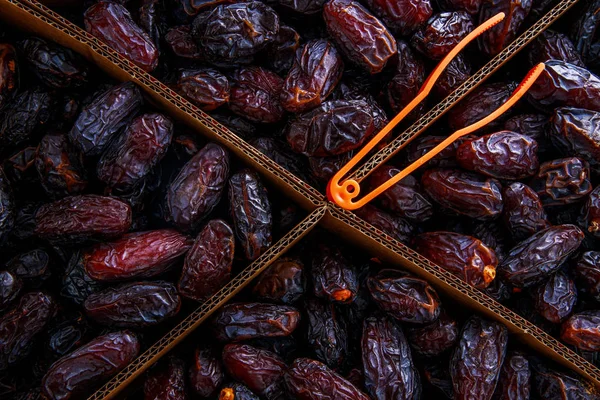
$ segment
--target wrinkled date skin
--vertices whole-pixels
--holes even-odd
[[[550,226],[547,215],[539,198],[536,192],[528,186],[519,182],[515,182],[504,188],[502,193],[504,202],[503,219],[505,225],[515,239],[519,240],[523,240],[537,232]]]
[[[481,35],[479,39],[479,46],[480,50],[490,56],[493,56],[499,53],[516,38],[522,24],[532,7],[533,0],[485,0],[482,3],[479,15],[479,22],[482,23],[502,11],[506,15],[503,21],[488,30]]]
[[[305,162],[302,156],[291,151],[284,143],[269,137],[260,137],[249,142],[250,144],[262,153],[274,161],[280,166],[292,173],[306,182],[310,182],[311,177],[307,174]]]
[[[5,370],[27,356],[30,352],[35,339],[38,334],[42,333],[54,316],[56,311],[56,304],[54,299],[47,295],[41,292],[31,292],[23,295],[17,304],[0,317],[0,337],[4,338],[0,344],[0,372]]]
[[[538,148],[539,152],[547,151],[546,136],[546,132],[549,120],[548,116],[541,114],[521,114],[510,118],[504,123],[504,129],[510,131],[522,134],[530,137],[538,142]]]
[[[285,304],[294,304],[302,297],[305,291],[305,282],[306,280],[303,263],[298,259],[285,257],[277,260],[260,275],[253,289],[253,294],[260,299]]]
[[[367,3],[370,10],[383,21],[385,25],[395,33],[404,36],[408,35],[425,23],[431,16],[433,12],[432,7],[429,0],[401,0],[397,1],[391,0],[368,0]]]
[[[8,271],[0,271],[0,310],[4,309],[14,301],[20,293],[23,286],[23,282],[19,277],[12,273]]]
[[[493,178],[514,180],[526,178],[535,174],[540,166],[537,154],[538,146],[537,142],[529,137],[511,131],[502,131],[491,134],[461,144],[457,150],[456,157],[460,166],[466,169],[478,172]]]
[[[150,37],[133,20],[129,12],[123,5],[115,3],[101,1],[87,9],[84,15],[85,28],[90,33],[106,43],[110,47],[129,60],[147,72],[151,72],[157,67],[159,54],[158,50]]]
[[[529,361],[523,354],[516,352],[509,352],[504,361],[494,396],[500,400],[527,400],[530,398],[531,384],[531,371]]]
[[[459,54],[448,66],[440,76],[433,89],[438,98],[443,99],[449,95],[469,78],[472,70],[471,65],[467,59],[463,54]]]
[[[198,70],[184,70],[180,73],[177,83],[178,92],[204,111],[211,111],[228,102],[230,97],[230,85],[227,77],[216,70],[212,69],[200,69]]]
[[[83,254],[83,262],[87,273],[95,280],[105,282],[116,282],[129,279],[150,278],[161,274],[169,270],[177,260],[191,248],[192,240],[173,229],[165,229],[151,231],[131,233],[114,242],[97,244]]]
[[[450,369],[454,390],[454,399],[460,400],[491,399],[499,377],[502,364],[505,357],[508,338],[507,328],[496,322],[487,321],[476,316],[469,319],[465,324],[461,333],[459,342],[453,353],[450,365]]]
[[[203,61],[203,55],[192,35],[192,31],[191,26],[187,25],[173,27],[169,30],[164,37],[165,40],[171,50],[176,56],[192,60]]]
[[[247,340],[247,339],[273,337],[288,336],[296,329],[300,320],[300,312],[294,307],[283,305],[276,305],[261,303],[234,303],[225,306],[217,312],[212,322],[211,327],[214,337],[218,340],[223,342]]]
[[[507,257],[498,267],[499,277],[514,286],[520,288],[530,287],[541,282],[558,269],[571,254],[578,249],[584,238],[583,232],[574,225],[558,225],[538,232],[511,249]]]
[[[397,47],[398,51],[395,57],[397,62],[395,74],[387,85],[385,92],[387,101],[393,111],[398,112],[412,101],[416,96],[426,77],[426,71],[424,62],[405,41],[397,40]],[[422,114],[425,108],[425,104],[421,103],[406,117],[412,121]]]
[[[415,277],[409,276],[402,272],[395,270],[382,270],[376,276],[368,278],[367,283],[370,294],[374,301],[380,308],[399,321],[420,324],[430,323],[436,320],[439,316],[441,308],[441,303],[438,295],[434,288],[429,285],[426,281]]]
[[[4,171],[10,181],[15,183],[28,182],[33,178],[31,172],[36,167],[34,167],[37,151],[37,147],[30,146],[21,150],[4,160]]]
[[[13,227],[16,215],[15,202],[10,184],[4,172],[3,168],[0,167],[0,245],[4,242],[10,233]]]
[[[600,311],[587,311],[576,314],[574,314],[561,325],[561,339],[565,342],[572,345],[581,350],[595,352],[600,350]]]
[[[587,294],[597,301],[600,301],[600,252],[594,251],[588,251],[583,253],[574,266],[572,270],[577,282],[577,289],[581,292]]]
[[[353,265],[344,257],[341,249],[337,247],[330,247],[322,243],[318,243],[312,261],[312,268],[311,273],[314,290],[314,294],[318,297],[326,299],[332,302],[345,303],[351,303],[356,297],[359,285],[357,273]]]
[[[195,230],[214,208],[220,199],[226,184],[229,173],[229,154],[225,149],[215,143],[209,143],[197,153],[184,166],[179,172],[177,176],[169,186],[166,201],[170,219],[180,228],[187,231]]]
[[[284,82],[281,94],[281,103],[287,111],[298,113],[307,111],[321,104],[332,92],[342,76],[344,64],[341,56],[333,44],[326,39],[317,39],[309,42],[296,51],[293,64]]]
[[[397,53],[397,48],[395,39],[385,26],[359,3],[352,0],[330,0],[324,5],[323,16],[327,29],[332,38],[349,60],[372,74],[380,73],[386,65],[389,59]]]
[[[158,324],[177,314],[181,305],[181,300],[174,285],[168,282],[158,281],[154,282],[136,282],[113,287],[91,294],[86,300],[83,306],[88,317],[102,325],[126,328],[142,328]]]
[[[577,293],[574,282],[568,276],[561,272],[555,274],[545,283],[536,288],[533,292],[533,298],[535,307],[537,312],[549,321],[556,324],[560,323],[571,314],[577,300]]]
[[[211,348],[200,347],[195,350],[193,361],[189,371],[189,380],[193,391],[202,397],[207,398],[214,395],[225,379],[223,368],[220,361],[216,356]]]
[[[242,170],[231,177],[229,181],[229,193],[230,211],[234,224],[236,236],[242,247],[246,259],[253,261],[266,251],[272,242],[272,228],[273,222],[271,204],[267,195],[267,191],[257,174],[250,170]]]
[[[198,235],[193,246],[186,256],[178,287],[180,294],[185,297],[199,301],[205,301],[221,289],[230,279],[234,255],[235,241],[233,231],[225,221],[216,219],[208,222]]]
[[[385,212],[367,203],[366,205],[354,211],[357,216],[393,238],[405,244],[409,243],[413,228],[411,224],[402,218],[394,216]]]
[[[600,168],[600,113],[579,108],[565,107],[555,109],[550,124],[550,133],[548,136],[553,145],[565,155],[572,155],[580,157],[590,163],[591,167]]]
[[[313,177],[323,184],[327,184],[336,173],[346,164],[347,164],[354,155],[354,151],[349,151],[349,152],[334,156],[322,157],[309,157],[309,165],[310,171]]]
[[[102,289],[103,285],[99,282],[91,278],[87,273],[83,264],[83,257],[76,251],[71,258],[66,269],[61,282],[62,285],[60,293],[62,297],[66,298],[78,305],[82,305],[89,295]]]
[[[580,17],[573,25],[571,35],[571,37],[578,52],[582,57],[585,64],[592,68],[597,68],[600,60],[600,52],[597,33],[597,27],[600,22],[600,16],[598,10],[600,4],[597,0],[587,2],[587,6]]]
[[[408,343],[400,327],[391,319],[380,314],[364,319],[361,344],[362,354],[362,360],[365,378],[365,388],[372,398],[377,400],[392,399],[420,399],[421,385],[418,373],[413,361]]]
[[[60,359],[52,365],[44,377],[42,383],[43,394],[49,398],[59,400],[67,400],[80,397],[86,394],[95,387],[109,377],[115,374],[127,366],[139,353],[140,345],[135,335],[127,331],[121,331],[107,334],[96,338],[70,354]]]
[[[541,164],[538,172],[530,183],[531,188],[537,193],[544,206],[556,206],[570,204],[578,202],[592,191],[592,184],[590,180],[590,175],[589,164],[582,159],[575,157],[570,157],[549,161]]]
[[[16,95],[12,101],[7,104],[2,114],[2,120],[0,123],[0,144],[7,146],[15,146],[27,141],[32,138],[37,129],[44,125],[51,119],[52,107],[54,102],[50,93],[39,89],[30,89],[22,92]]]
[[[581,214],[578,220],[578,225],[585,231],[592,235],[596,238],[600,238],[600,187],[596,187],[589,195],[584,206],[581,211]]]
[[[139,110],[142,104],[142,98],[139,89],[131,81],[113,87],[102,93],[89,104],[83,108],[69,134],[70,140],[86,155],[93,156],[100,155],[120,129],[127,124]]]
[[[283,25],[280,28],[275,38],[274,42],[269,45],[266,52],[268,57],[266,61],[268,67],[284,77],[294,64],[295,55],[300,46],[300,36],[296,30],[289,26]]]
[[[536,391],[540,398],[544,400],[559,399],[585,399],[596,400],[600,398],[595,388],[577,376],[569,375],[556,371],[550,369],[545,366],[534,362],[533,367],[534,372],[533,376],[533,380]]]
[[[247,67],[235,71],[232,78],[229,103],[229,107],[233,112],[254,122],[263,123],[274,123],[280,121],[283,117],[285,111],[280,99],[284,82],[283,79],[273,72],[260,67]]]
[[[446,12],[435,15],[427,21],[427,24],[415,33],[411,39],[411,45],[427,57],[434,60],[440,60],[446,56],[458,43],[474,29],[474,25],[470,15],[462,10],[457,12]]]
[[[305,358],[298,358],[292,364],[286,374],[285,378],[288,389],[295,398],[299,400],[320,400],[330,398],[335,393],[335,399],[342,400],[369,400],[369,397],[358,389],[351,383],[318,361]]]
[[[459,335],[459,330],[457,322],[443,311],[437,320],[427,326],[413,328],[408,331],[407,336],[409,342],[413,350],[419,354],[425,356],[437,356],[454,346],[458,339]]]
[[[260,398],[252,392],[249,388],[244,385],[240,383],[235,382],[227,386],[222,389],[219,395],[219,400],[260,400]]]
[[[172,359],[168,361],[168,366],[162,370],[154,370],[149,374],[144,383],[144,394],[146,399],[163,400],[187,400],[185,381],[185,367],[183,362],[178,359]]]
[[[479,240],[473,237],[452,232],[430,232],[416,236],[414,244],[416,251],[476,288],[485,289],[495,279],[498,262],[495,252]]]
[[[343,363],[347,361],[349,341],[348,329],[352,329],[346,322],[341,313],[337,312],[334,303],[325,302],[319,299],[312,298],[305,301],[305,310],[308,322],[307,338],[308,344],[318,359],[331,368],[337,370],[342,367]]]
[[[497,180],[469,172],[464,172],[457,169],[431,169],[424,172],[421,181],[422,186],[431,198],[444,207],[463,215],[477,219],[490,219],[500,214],[503,209],[501,186]]]
[[[131,208],[127,203],[113,198],[94,195],[83,195],[70,197],[40,206],[35,215],[35,234],[39,237],[57,243],[78,243],[93,240],[109,239],[120,236],[127,232],[131,226],[132,220],[132,213]]]
[[[528,53],[529,61],[532,66],[538,63],[553,60],[561,60],[585,69],[585,65],[571,40],[564,34],[550,30],[546,30],[539,35],[533,42],[530,50]]]
[[[18,68],[16,51],[12,45],[4,43],[0,43],[0,110],[12,96],[18,85]]]

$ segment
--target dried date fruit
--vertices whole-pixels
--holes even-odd
[[[349,151],[349,152],[334,156],[322,157],[308,157],[310,171],[313,177],[319,182],[323,184],[328,183],[331,179],[354,155],[354,151]]]
[[[372,398],[377,400],[390,399],[419,399],[421,394],[421,386],[419,375],[413,362],[408,343],[401,329],[392,319],[380,314],[376,314],[365,319],[363,325],[361,345],[362,351],[362,358],[365,380],[365,388]]]
[[[513,247],[507,256],[498,267],[498,273],[499,277],[514,286],[520,288],[530,287],[544,281],[562,265],[572,253],[578,249],[584,238],[583,232],[574,225],[558,225],[540,231]]]
[[[385,95],[390,108],[395,112],[399,112],[415,98],[426,77],[426,71],[424,62],[413,50],[406,41],[397,40],[397,54],[394,58],[396,62],[395,74],[385,88]],[[407,117],[409,120],[413,120],[422,114],[425,108],[425,103],[421,102]]]
[[[307,333],[307,338],[308,346],[316,356],[316,358],[334,370],[340,369],[347,360],[349,351],[349,342],[348,327],[342,314],[337,311],[333,303],[325,302],[319,299],[311,298],[306,301],[304,309],[306,313],[308,326]]]
[[[578,219],[578,225],[586,232],[596,238],[600,238],[600,187],[598,187],[592,191],[591,191],[584,206],[581,208],[581,214]]]
[[[37,89],[30,89],[19,93],[9,102],[0,116],[2,120],[0,123],[0,144],[7,146],[15,146],[32,139],[37,130],[50,121],[52,114],[54,102],[51,93]]]
[[[528,359],[521,353],[510,351],[506,356],[502,368],[496,389],[494,393],[494,399],[501,400],[526,400],[530,398],[531,384],[531,371]]]
[[[20,293],[23,286],[23,282],[19,277],[12,273],[8,271],[0,271],[0,310],[6,309],[17,297]]]
[[[258,175],[250,170],[243,170],[233,175],[229,181],[229,193],[230,213],[233,219],[236,237],[242,246],[246,260],[256,260],[261,254],[265,252],[272,243],[272,215],[271,204],[267,195],[267,191]]]
[[[550,322],[558,324],[568,317],[572,312],[577,300],[577,293],[574,282],[568,276],[561,272],[557,272],[546,282],[533,290],[532,294],[536,311]]]
[[[539,198],[536,192],[528,186],[519,182],[515,182],[504,188],[502,193],[504,205],[503,210],[503,220],[506,227],[514,238],[518,240],[523,240],[537,232],[550,226],[547,215]]]
[[[57,243],[79,243],[91,240],[109,239],[121,236],[129,230],[132,222],[132,214],[131,207],[124,202],[113,198],[94,195],[81,195],[68,197],[42,206],[38,209],[35,215],[36,226],[35,233],[38,237]]]
[[[162,36],[162,32],[166,27],[166,18],[163,16],[165,11],[162,6],[162,3],[157,0],[144,0],[138,10],[138,18],[137,18],[139,25],[149,36],[160,53],[160,44]]]
[[[435,94],[441,99],[445,98],[466,81],[471,76],[471,65],[463,54],[459,54],[456,58],[454,58],[439,77],[433,88]]]
[[[299,13],[309,15],[318,13],[322,11],[324,2],[327,0],[276,0],[277,3],[281,5],[291,9]]]
[[[347,58],[371,74],[375,74],[381,72],[390,58],[396,54],[397,48],[395,40],[383,23],[371,14],[358,2],[351,0],[330,0],[324,5],[323,16],[328,32],[334,41],[340,48]]]
[[[16,212],[16,206],[11,187],[2,167],[0,167],[0,246],[7,239],[11,232],[15,222]]]
[[[87,297],[93,293],[101,290],[103,286],[88,275],[83,264],[83,258],[80,253],[76,252],[72,256],[69,262],[62,279],[62,285],[60,295],[72,301],[78,305],[82,305],[85,301]]]
[[[222,146],[213,143],[209,143],[197,153],[183,167],[169,186],[166,201],[169,218],[180,228],[187,231],[195,230],[214,208],[221,198],[229,173],[229,154]]]
[[[382,270],[376,275],[367,279],[367,285],[372,298],[377,305],[391,316],[400,321],[418,324],[425,324],[433,322],[439,317],[440,311],[440,300],[436,290],[424,280],[408,275],[400,271],[394,270]]]
[[[555,108],[550,124],[550,131],[548,136],[553,145],[565,156],[576,156],[585,159],[593,167],[597,169],[600,165],[600,113],[579,108],[566,107]]]
[[[432,169],[425,171],[421,179],[422,186],[430,197],[439,204],[448,209],[475,219],[490,219],[499,215],[503,208],[501,186],[497,180],[489,178],[470,172],[466,172],[456,169]]]
[[[413,163],[442,142],[447,137],[443,136],[422,136],[415,139],[409,144],[406,157],[408,163]],[[464,141],[459,139],[442,150],[434,157],[424,165],[428,167],[454,167],[458,165],[455,158],[457,148]],[[475,138],[468,134],[468,140]]]
[[[571,41],[565,34],[549,30],[543,32],[534,40],[528,53],[529,62],[532,66],[541,62],[545,62],[551,60],[560,60],[584,68],[585,66],[580,55]]]
[[[51,355],[51,359],[57,359],[71,352],[88,340],[88,336],[90,328],[86,321],[80,313],[76,313],[74,316],[62,322],[48,331],[47,350]]]
[[[493,56],[499,53],[506,47],[516,38],[520,28],[531,9],[533,0],[485,0],[482,3],[479,15],[479,22],[482,23],[497,14],[502,12],[506,15],[503,21],[484,32],[479,38],[479,46],[480,50],[490,56]]]
[[[211,326],[214,337],[218,340],[223,342],[236,341],[258,338],[288,336],[296,329],[300,320],[300,312],[294,307],[283,305],[275,305],[263,303],[232,303],[221,308],[213,318]]]
[[[462,11],[446,12],[436,14],[429,19],[426,24],[413,35],[411,39],[412,46],[427,57],[433,60],[439,60],[443,58],[465,37],[474,29],[474,25],[470,15]]]
[[[305,281],[304,264],[298,259],[285,257],[278,259],[259,276],[253,290],[253,295],[262,300],[271,301],[286,304],[294,304],[304,295],[305,289]]]
[[[151,371],[145,380],[144,385],[144,400],[183,400],[187,399],[185,381],[185,369],[182,360],[172,358],[168,361],[168,365],[160,370],[155,370]]]
[[[268,59],[266,61],[267,66],[279,74],[286,75],[292,66],[294,62],[296,52],[300,46],[300,36],[296,30],[289,26],[283,25],[280,28],[275,38],[273,43],[269,45],[266,51]]]
[[[470,318],[465,324],[461,333],[459,342],[453,353],[450,365],[450,369],[454,390],[454,399],[491,399],[495,389],[506,353],[508,334],[506,327],[496,322],[488,321],[476,316]]]
[[[193,38],[191,26],[187,25],[172,27],[164,37],[165,40],[171,50],[176,56],[192,60],[203,61],[203,55],[199,47]]]
[[[192,247],[186,256],[178,286],[179,292],[182,296],[199,301],[205,301],[219,291],[229,280],[231,276],[231,271],[234,255],[235,241],[233,231],[225,221],[216,219],[208,222],[198,235]]]
[[[508,119],[504,125],[504,129],[510,131],[522,134],[530,137],[538,142],[539,152],[547,151],[546,137],[546,133],[548,125],[548,117],[543,114],[520,114]]]
[[[275,162],[280,166],[292,173],[306,182],[310,182],[310,178],[306,171],[306,167],[303,158],[299,155],[290,151],[288,147],[284,143],[272,138],[266,137],[260,137],[250,142],[250,144]]]
[[[219,395],[219,400],[260,400],[260,398],[244,385],[236,382],[226,386],[222,389]]]
[[[127,331],[121,331],[100,336],[79,348],[75,351],[55,362],[47,372],[42,381],[42,390],[44,395],[50,398],[60,400],[67,400],[85,395],[91,390],[127,366],[139,353],[140,345],[135,335]]]
[[[484,221],[475,221],[471,226],[472,229],[464,232],[482,241],[485,245],[493,250],[496,256],[499,261],[503,260],[508,250],[509,241],[507,235],[507,233],[503,226],[497,220],[492,222]]]
[[[228,102],[230,97],[230,85],[227,77],[216,70],[212,69],[199,69],[195,70],[182,70],[179,75],[177,82],[177,86],[178,92],[188,99],[191,102],[205,111],[211,111]]]
[[[439,318],[432,323],[421,327],[416,327],[409,330],[407,334],[408,341],[414,351],[423,356],[437,356],[454,346],[458,339],[459,333],[458,323],[446,313],[441,311]]]
[[[452,400],[454,396],[453,391],[453,386],[449,369],[449,363],[446,359],[445,362],[427,362],[423,368],[423,375],[426,381],[432,386],[438,390],[434,393],[438,396],[441,392],[448,399]]]
[[[4,172],[10,181],[16,183],[29,183],[33,178],[32,169],[33,171],[37,152],[37,147],[30,146],[21,150],[4,160]]]
[[[498,261],[494,251],[479,240],[473,237],[452,232],[429,232],[417,236],[414,243],[416,251],[476,288],[485,289],[495,279]]]
[[[83,306],[88,317],[100,324],[110,326],[128,328],[142,328],[158,324],[177,314],[181,305],[181,300],[174,285],[168,282],[157,281],[155,282],[136,282],[108,288],[91,294],[84,302]]]
[[[138,113],[142,103],[142,98],[139,89],[131,81],[112,87],[96,96],[91,102],[83,108],[69,134],[70,139],[85,155],[94,156],[101,154],[116,134],[124,126]]]
[[[394,216],[385,212],[367,203],[366,205],[354,211],[357,216],[393,238],[404,244],[408,244],[413,231],[413,226],[407,221],[400,217]]]
[[[577,290],[590,296],[595,300],[600,301],[600,252],[594,251],[587,251],[582,254],[572,269],[573,275],[575,276],[577,284]]]
[[[541,164],[539,170],[530,183],[531,188],[537,193],[544,206],[554,206],[570,204],[578,202],[592,191],[592,184],[590,180],[590,175],[589,164],[585,161],[576,157],[570,157],[549,161]]]
[[[316,246],[312,260],[312,267],[311,274],[314,290],[314,294],[318,297],[326,299],[332,302],[345,303],[351,303],[356,297],[359,285],[356,270],[352,264],[344,256],[342,250],[337,247],[327,245],[320,241]]]
[[[424,24],[431,16],[433,11],[429,0],[402,0],[398,1],[386,0],[370,0],[366,2],[370,10],[382,20],[385,25],[395,33],[400,35],[405,36],[410,34]]]
[[[597,27],[600,22],[598,11],[599,4],[597,0],[586,2],[586,7],[575,22],[572,27],[571,37],[576,48],[586,65],[592,68],[596,68],[599,64],[600,50],[598,42]]]
[[[579,350],[596,352],[600,350],[600,311],[585,311],[580,313],[574,314],[568,319],[562,323],[560,336],[563,341],[574,346]]]
[[[85,11],[84,16],[85,27],[87,31],[104,42],[123,57],[127,59],[147,72],[151,72],[157,67],[159,52],[152,40],[133,20],[128,10],[122,4],[101,1],[93,5]]]
[[[274,123],[279,121],[283,118],[285,110],[280,99],[284,83],[283,79],[273,72],[260,67],[246,67],[235,71],[232,77],[229,102],[229,107],[231,111],[253,122],[266,123]]]
[[[198,347],[195,352],[192,365],[189,370],[189,381],[194,392],[202,397],[208,398],[214,395],[225,379],[223,368],[220,361],[215,355],[212,349],[208,347]]]
[[[600,396],[595,388],[580,378],[572,375],[556,371],[549,368],[539,362],[535,362],[531,365],[534,372],[533,377],[533,383],[539,398],[543,400],[553,400],[558,399],[562,400],[579,399],[597,400]]]
[[[0,108],[1,110],[9,99],[10,99],[17,88],[18,84],[18,67],[16,51],[13,46],[7,43],[0,43]]]

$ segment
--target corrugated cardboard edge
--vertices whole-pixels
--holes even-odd
[[[110,75],[121,81],[130,80],[138,84],[157,105],[179,120],[210,139],[222,144],[248,164],[265,175],[280,189],[286,193],[301,206],[310,211],[320,206],[324,198],[323,194],[291,173],[257,150],[234,133],[164,84],[129,61],[125,59],[104,43],[43,5],[35,1],[0,0],[0,10],[3,18],[27,31],[32,31],[39,35],[50,39],[81,54]]]
[[[560,0],[558,4],[532,26],[522,34],[442,101],[436,105],[386,146],[375,154],[350,176],[359,182],[369,175],[375,169],[387,161],[437,120],[453,106],[481,84],[541,33],[545,30],[579,0]],[[523,70],[523,75],[528,71]]]

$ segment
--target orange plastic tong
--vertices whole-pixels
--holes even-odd
[[[504,19],[505,13],[499,13],[483,23],[458,43],[451,51],[436,67],[428,77],[415,98],[403,109],[346,164],[336,173],[327,186],[327,195],[329,199],[345,209],[352,210],[360,208],[417,169],[459,138],[468,134],[488,124],[512,107],[528,90],[545,68],[543,63],[536,65],[527,75],[511,95],[507,102],[503,104],[488,116],[470,125],[455,132],[427,153],[396,175],[357,201],[353,201],[360,193],[360,185],[355,179],[348,179],[340,183],[344,176],[363,158],[400,122],[427,96],[443,71],[457,54],[472,40]]]

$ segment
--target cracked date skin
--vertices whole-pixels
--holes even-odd
[[[126,367],[138,354],[140,350],[140,345],[136,336],[128,331],[121,331],[100,336],[60,359],[53,364],[47,372],[42,381],[42,393],[49,398],[57,400],[67,400],[77,398],[85,395],[107,379]]]
[[[368,7],[377,17],[381,19],[384,24],[397,35],[405,36],[410,34],[427,22],[432,15],[433,11],[431,4],[429,0],[401,0],[397,1],[389,0],[367,0]]]
[[[225,221],[216,219],[208,222],[201,230],[185,258],[184,264],[178,284],[179,293],[183,296],[198,301],[205,301],[221,289],[230,279],[234,256],[235,242],[233,231]]]
[[[82,109],[69,133],[69,140],[87,156],[96,156],[102,153],[112,139],[138,112],[142,104],[142,97],[139,89],[131,81],[112,87],[101,93]]]
[[[426,77],[426,68],[424,62],[420,56],[415,53],[408,43],[402,40],[397,40],[397,55],[393,57],[396,62],[395,74],[384,89],[384,94],[389,105],[394,112],[398,112],[412,101],[416,96]],[[422,114],[425,108],[425,104],[421,102],[407,117],[408,120],[413,120]]]
[[[177,82],[177,86],[178,92],[188,99],[191,102],[205,111],[211,111],[228,102],[230,98],[230,83],[226,76],[214,69],[207,68],[205,69],[182,70],[179,75]]]
[[[581,210],[581,214],[578,218],[577,223],[583,230],[598,240],[600,237],[600,187],[598,187],[591,191],[584,205]]]
[[[500,375],[496,389],[494,393],[494,399],[501,400],[527,400],[530,398],[532,374],[529,361],[524,355],[518,352],[510,351],[507,354],[501,369]]]
[[[92,195],[82,195],[69,197],[41,206],[35,214],[35,234],[39,237],[54,243],[80,243],[93,240],[104,240],[121,236],[128,231],[132,223],[132,214],[131,207],[126,203],[115,198]]]
[[[600,351],[600,311],[595,310],[593,311],[586,311],[575,314],[562,323],[560,336],[563,341],[574,346],[580,350],[594,352]]]
[[[23,286],[22,280],[15,274],[8,271],[0,271],[0,310],[6,309],[19,295]]]
[[[275,123],[280,121],[283,117],[285,112],[280,98],[282,94],[284,80],[275,73],[271,71],[261,67],[252,66],[239,69],[234,72],[231,79],[231,85],[229,103],[229,109],[235,113],[253,122],[262,123]]]
[[[0,167],[0,245],[7,239],[11,232],[15,222],[16,216],[16,206],[15,201],[11,187],[2,167]]]
[[[597,301],[600,301],[600,252],[594,251],[587,251],[581,255],[572,269],[573,274],[576,280],[578,290],[583,293],[591,297]]]
[[[397,52],[396,41],[384,24],[357,2],[352,0],[330,0],[324,5],[323,16],[327,29],[331,37],[348,59],[371,74],[375,74],[381,72],[388,62]]]
[[[465,37],[474,29],[474,25],[471,16],[467,13],[463,11],[457,11],[453,12],[445,12],[433,15],[422,28],[415,32],[411,39],[412,46],[428,58],[434,60],[441,60]]]
[[[347,380],[320,362],[306,358],[297,358],[289,368],[285,376],[286,383],[289,391],[297,400],[369,400],[369,397]]]
[[[455,345],[459,336],[459,328],[456,320],[449,316],[446,312],[442,311],[438,319],[432,323],[421,327],[415,327],[408,330],[407,335],[408,341],[415,352],[423,356],[438,356]]]
[[[583,232],[577,226],[565,224],[551,227],[536,233],[527,239],[519,243],[509,251],[508,255],[498,267],[498,274],[500,278],[518,288],[526,288],[537,284],[545,280],[561,266],[573,252],[578,249],[584,238]]]
[[[417,324],[425,324],[433,322],[439,317],[441,309],[441,303],[438,295],[434,288],[424,280],[409,275],[400,271],[388,269],[380,271],[376,276],[368,278],[367,282],[367,286],[374,302],[384,311],[394,318],[400,321]]]
[[[414,245],[416,251],[469,284],[479,289],[486,289],[496,277],[496,269],[498,262],[495,252],[478,239],[474,237],[452,232],[439,231],[420,234],[415,238]]]
[[[502,193],[504,205],[503,210],[503,220],[504,224],[513,237],[518,240],[523,240],[537,232],[550,226],[546,212],[540,199],[536,192],[528,186],[519,182],[515,182],[504,188]]]
[[[387,213],[370,204],[367,204],[362,207],[354,211],[357,216],[393,238],[404,244],[408,244],[412,235],[414,228],[409,222],[402,218]]]
[[[565,274],[559,271],[555,274],[546,282],[533,290],[533,299],[535,308],[538,313],[552,323],[559,324],[571,314],[577,301],[577,291],[574,282]]]
[[[394,320],[382,314],[376,314],[365,319],[363,324],[361,344],[362,354],[362,360],[365,382],[365,388],[372,398],[377,400],[394,399],[419,399],[421,395],[421,384],[418,372],[413,362],[408,342],[401,329]]]
[[[167,366],[160,369],[152,370],[145,379],[143,388],[145,400],[187,400],[185,380],[185,365],[182,360],[171,358],[168,362]]]
[[[94,280],[102,282],[116,282],[130,279],[149,278],[159,275],[169,270],[192,246],[192,240],[173,229],[162,229],[128,234],[113,242],[97,244],[83,253],[83,261],[86,271]]]
[[[218,203],[224,190],[229,173],[229,154],[224,148],[217,144],[209,143],[191,158],[181,169],[176,177],[169,186],[166,200],[169,219],[182,230],[189,231],[196,230],[200,224],[210,213]]]
[[[2,119],[0,123],[0,144],[7,146],[16,146],[31,139],[37,131],[46,125],[52,117],[53,107],[55,102],[52,94],[44,90],[38,89],[29,89],[21,92],[15,95],[11,102],[6,105],[2,113]]]
[[[220,360],[215,354],[213,349],[209,347],[198,347],[194,353],[193,362],[189,370],[189,382],[194,392],[204,398],[208,398],[215,395],[225,379],[224,369]]]
[[[574,45],[568,37],[568,36],[562,33],[550,30],[546,30],[539,35],[532,43],[530,51],[528,53],[529,62],[533,66],[541,62],[545,62],[551,60],[560,60],[585,69],[585,65],[582,60]]]
[[[470,318],[463,327],[458,344],[453,353],[450,365],[450,369],[454,390],[454,399],[459,400],[491,399],[495,389],[506,353],[508,334],[507,328],[496,322],[488,321],[476,316]]]
[[[355,268],[344,256],[342,250],[337,247],[329,246],[319,241],[315,249],[312,260],[311,277],[315,296],[334,302],[342,303],[351,303],[357,296],[359,285],[357,273]]]
[[[111,48],[118,52],[121,56],[127,59],[147,72],[153,71],[158,66],[159,51],[148,34],[139,26],[134,22],[128,10],[122,4],[101,1],[93,5],[85,11],[84,16],[85,27],[87,31],[104,42]]]
[[[500,184],[496,179],[490,178],[471,172],[467,172],[456,169],[433,168],[425,171],[422,176],[421,183],[427,194],[436,202],[442,206],[463,215],[476,219],[491,219],[501,214],[503,207],[503,201]]]
[[[11,44],[5,43],[0,43],[0,109],[2,109],[8,100],[11,98],[18,86],[18,82],[19,78],[18,73],[19,72],[17,56],[15,49]]]
[[[277,260],[262,273],[258,278],[252,292],[258,299],[291,305],[297,302],[305,294],[306,278],[303,264],[299,259],[288,257],[284,257]]]
[[[482,2],[479,17],[479,23],[482,23],[500,12],[506,13],[503,21],[483,33],[478,39],[479,49],[489,56],[494,56],[499,53],[516,38],[520,28],[531,9],[533,0],[486,0]]]
[[[336,310],[334,303],[326,302],[320,299],[315,298],[311,298],[306,300],[304,308],[308,326],[307,331],[307,339],[308,345],[318,360],[324,363],[329,367],[335,370],[339,370],[347,360],[349,353],[349,343],[348,326],[342,314]]]
[[[572,375],[556,371],[549,368],[539,362],[532,362],[533,378],[533,385],[538,396],[543,400],[554,400],[558,399],[563,400],[584,400],[599,400],[600,396],[595,388],[580,378]]]
[[[592,167],[596,169],[600,167],[600,113],[593,111],[580,108],[568,107],[561,107],[554,110],[550,123],[550,131],[548,136],[551,142],[560,152],[566,156],[577,156],[587,161]]]
[[[299,310],[293,307],[284,305],[275,305],[263,303],[233,303],[223,307],[215,314],[210,327],[213,334],[216,339],[222,342],[228,342],[246,340],[250,339],[289,336],[298,326],[300,319],[300,314]]]
[[[530,187],[537,193],[544,206],[556,206],[572,204],[578,202],[591,192],[593,188],[590,179],[590,173],[589,164],[585,160],[575,157],[568,157],[545,162],[541,164],[538,172],[533,178],[530,183]]]

